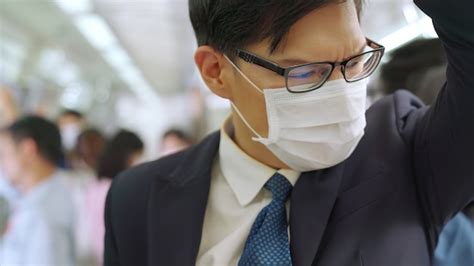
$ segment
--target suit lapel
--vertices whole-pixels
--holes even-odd
[[[151,192],[148,210],[148,226],[149,246],[148,256],[149,265],[194,265],[198,254],[210,185],[211,174],[213,162],[218,149],[220,133],[216,132],[209,137],[200,144],[183,154],[183,160],[167,180],[157,179],[154,183]]]
[[[210,185],[211,174],[213,162],[218,150],[220,133],[218,132],[211,135],[199,145],[186,152],[182,161],[176,168],[177,170],[165,179],[157,179],[154,183],[151,192],[148,210],[149,265],[194,265],[198,254]],[[344,163],[332,168],[303,174],[294,187],[291,198],[290,226],[291,240],[291,251],[294,265],[311,265],[317,252],[337,196],[344,169]]]
[[[344,169],[344,164],[339,165],[328,169],[312,172],[304,173],[300,178],[293,189],[291,197],[290,220],[291,252],[294,265],[311,265],[315,257],[327,225],[328,220],[336,200]]]

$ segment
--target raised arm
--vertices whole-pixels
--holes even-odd
[[[415,0],[416,4],[433,19],[433,23],[441,40],[444,44],[448,59],[447,81],[436,102],[426,113],[417,117],[415,111],[413,115],[417,121],[416,131],[413,143],[415,161],[414,162],[418,185],[423,205],[427,207],[427,212],[433,226],[433,232],[438,233],[442,226],[457,212],[474,200],[474,0]]]

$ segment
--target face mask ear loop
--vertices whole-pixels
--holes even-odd
[[[252,140],[254,141],[258,141],[262,139],[263,139],[250,125],[246,120],[239,110],[238,109],[234,104],[232,101],[231,104],[232,108],[233,108],[244,123],[252,132],[257,137],[253,137]]]
[[[259,93],[264,94],[263,91],[246,76],[227,56],[227,55],[224,54],[224,56],[227,60],[236,70],[240,75],[256,89]]]

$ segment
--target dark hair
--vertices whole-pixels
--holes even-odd
[[[222,52],[232,55],[232,48],[242,48],[247,45],[270,38],[271,41],[270,52],[274,52],[290,29],[292,25],[312,11],[330,3],[338,3],[345,2],[345,0],[275,0],[271,1],[267,0],[189,0],[189,10],[191,22],[193,26],[197,40],[199,46],[208,45]],[[356,5],[358,14],[360,14],[362,7],[362,0],[354,0]]]
[[[186,142],[191,144],[193,141],[191,137],[186,133],[183,131],[182,130],[173,128],[166,131],[163,135],[162,139],[164,139],[170,136],[174,136]]]
[[[25,116],[15,122],[5,129],[12,137],[15,142],[18,143],[26,139],[32,139],[36,144],[40,155],[45,159],[56,165],[60,162],[63,156],[60,132],[57,126],[53,123],[43,118],[36,116]]]
[[[76,110],[69,109],[65,109],[61,112],[60,117],[69,116],[73,116],[77,118],[77,119],[81,119],[83,118],[83,114]]]
[[[141,139],[134,133],[125,130],[121,130],[118,134],[113,137],[107,144],[101,157],[98,164],[97,174],[99,178],[114,178],[118,174],[129,167],[128,161],[133,153],[138,152],[144,149],[144,145]]]
[[[82,131],[78,137],[75,149],[76,155],[80,158],[90,167],[94,169],[96,168],[101,155],[102,155],[106,141],[106,139],[102,133],[99,130],[92,128]]]

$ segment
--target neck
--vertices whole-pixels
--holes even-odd
[[[232,138],[237,145],[247,154],[256,160],[266,165],[275,169],[288,169],[288,166],[280,160],[264,145],[251,139],[255,137],[251,131],[247,127],[243,122],[238,115],[234,114],[232,116],[232,121],[234,128],[234,135]]]
[[[46,180],[50,178],[54,173],[56,171],[56,167],[48,162],[39,162],[41,163],[35,162],[37,163],[32,163],[31,168],[27,172],[21,182],[20,187],[21,191],[25,194],[27,194],[41,183]]]

